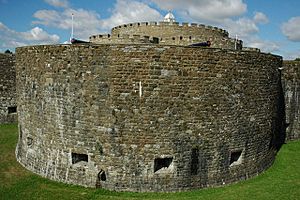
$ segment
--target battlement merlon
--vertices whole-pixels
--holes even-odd
[[[167,22],[163,21],[157,22],[149,21],[151,22],[139,22],[124,24],[117,26],[112,28],[112,33],[116,30],[126,28],[130,28],[130,27],[134,28],[138,27],[153,26],[164,27],[164,26],[168,27],[171,26],[175,27],[192,28],[197,28],[209,30],[213,31],[218,32],[228,37],[229,35],[228,31],[225,30],[220,28],[202,24],[195,23],[181,22],[183,23],[175,22]]]
[[[93,43],[102,44],[114,44],[112,43],[121,44],[144,44],[153,43],[154,37],[152,37],[144,35],[134,34],[135,35],[124,34],[116,36],[116,35],[105,34],[102,34],[98,35],[93,35],[89,37],[89,41]]]
[[[153,36],[136,34],[131,35],[127,34],[121,34],[110,36],[112,35],[105,34],[107,35],[95,35],[91,36],[89,41],[92,43],[103,44],[143,44],[148,43],[148,44],[152,43],[166,45],[170,45],[189,46],[196,43],[199,43],[210,40],[212,43],[211,47],[216,48],[231,49],[242,50],[243,42],[242,40],[238,40],[231,38],[225,38],[217,39],[208,37],[208,36],[204,37],[197,35],[192,37],[186,36],[174,36],[161,38]]]
[[[260,52],[260,49],[259,48],[247,47],[243,47],[242,49],[243,51],[247,51]]]
[[[111,38],[111,34],[96,34],[98,35],[93,35],[89,37],[89,39],[90,41],[98,39],[106,39]]]
[[[241,50],[243,45],[242,41],[234,38],[229,38],[229,33],[225,30],[217,27],[201,24],[184,22],[180,24],[179,22],[173,21],[163,21],[159,22],[138,22],[120,25],[115,27],[111,29],[111,34],[99,35],[94,35],[90,37],[90,42],[101,44],[114,43],[127,43],[125,44],[132,43],[138,44],[141,43],[150,43],[186,46],[197,43],[203,43],[201,42],[211,41],[212,45],[211,47],[218,48],[232,49]],[[139,37],[143,37],[146,36],[150,37],[150,41],[144,38],[136,39]],[[151,38],[156,38],[154,39],[151,42]]]

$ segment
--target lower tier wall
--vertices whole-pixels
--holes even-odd
[[[6,53],[0,53],[0,124],[9,123],[13,123],[17,122],[17,117],[16,96],[16,88],[15,75],[16,77],[15,68],[15,58],[14,54]]]
[[[280,75],[277,68],[281,66],[281,57],[255,52],[234,51],[221,49],[151,45],[58,45],[56,46],[37,46],[17,48],[17,76],[19,127],[19,140],[16,152],[18,161],[31,171],[54,180],[92,187],[98,187],[120,191],[177,191],[222,185],[249,178],[258,174],[270,166],[274,160],[276,149],[281,143],[283,117],[280,84]]]
[[[300,61],[284,61],[283,63],[282,80],[283,84],[283,88],[285,95],[286,120],[287,124],[286,137],[286,141],[300,139],[300,103],[299,105],[300,99]]]

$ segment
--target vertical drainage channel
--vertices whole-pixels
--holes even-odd
[[[96,187],[97,188],[101,188],[101,182],[108,180],[107,179],[105,171],[101,169],[98,174],[97,176]]]
[[[197,148],[193,148],[191,154],[191,173],[192,175],[196,175],[198,174],[199,162],[199,149]]]

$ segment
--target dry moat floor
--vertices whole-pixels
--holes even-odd
[[[66,199],[105,199],[170,199],[174,200],[179,199],[212,199],[216,200],[233,199],[281,199],[300,199],[300,141],[290,142],[284,145],[278,154],[275,162],[272,167],[265,172],[254,178],[224,187],[198,190],[188,192],[168,193],[142,193],[120,192],[114,192],[98,189],[93,189],[64,184],[48,180],[32,173],[21,166],[15,159],[15,148],[17,141],[17,125],[14,124],[10,125],[0,125],[0,200],[13,199],[11,200],[20,199],[24,200],[29,199],[53,199],[57,200]]]

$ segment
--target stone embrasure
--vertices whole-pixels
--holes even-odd
[[[276,146],[282,130],[282,103],[280,85],[280,74],[277,69],[282,65],[282,57],[251,51],[235,51],[222,49],[155,45],[94,45],[70,45],[36,46],[17,48],[17,60],[16,64],[17,74],[19,125],[20,136],[16,152],[18,161],[31,171],[54,180],[92,187],[98,187],[120,191],[178,191],[227,184],[254,176],[266,169],[272,164],[276,153]]]

